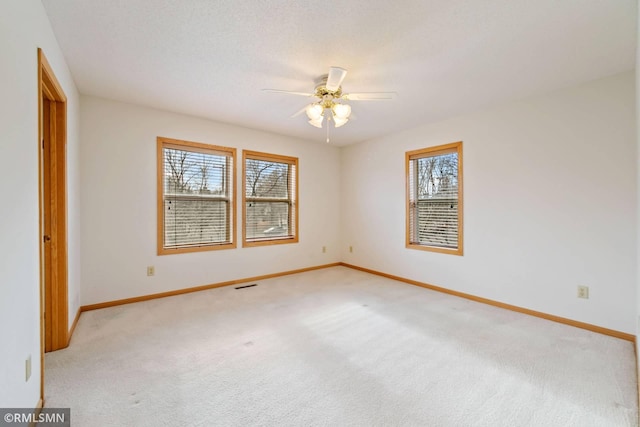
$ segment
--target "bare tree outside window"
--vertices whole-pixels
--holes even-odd
[[[461,183],[460,179],[461,143],[454,143],[444,147],[436,147],[407,153],[407,165],[409,178],[408,199],[409,208],[408,229],[408,246],[417,245],[448,250],[460,251],[461,233]]]
[[[162,238],[162,249],[194,248],[228,244],[232,242],[232,188],[231,184],[233,165],[233,153],[216,150],[214,146],[203,146],[213,148],[208,151],[199,145],[195,149],[191,148],[195,143],[183,146],[173,141],[163,145],[161,151],[162,183],[163,181],[162,196],[163,209],[162,220],[163,229]]]
[[[417,159],[418,179],[417,210],[418,222],[417,227],[418,241],[427,245],[447,247],[455,247],[458,241],[457,228],[458,193],[457,182],[457,171],[458,167],[457,154],[448,154],[444,155]]]
[[[244,190],[245,206],[244,229],[246,242],[273,241],[280,239],[293,239],[297,236],[296,227],[296,167],[297,159],[274,156],[272,161],[265,153],[252,159],[250,152],[246,157],[244,163]]]

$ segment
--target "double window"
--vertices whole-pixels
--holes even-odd
[[[243,246],[253,246],[270,244],[293,243],[298,241],[298,209],[297,205],[298,191],[297,178],[298,162],[297,158],[250,151],[243,151],[243,219],[244,227]]]
[[[412,248],[459,255],[463,254],[462,214],[463,210],[462,189],[462,141],[450,144],[406,152],[407,193],[407,223],[406,244],[408,248]]]
[[[157,141],[158,201],[158,255],[219,249],[236,248],[236,166],[236,149],[159,137]],[[243,151],[243,188],[242,193],[243,233],[243,246],[252,246],[298,242],[298,158],[248,151]]]
[[[235,238],[235,163],[236,149],[158,137],[157,141],[158,159],[158,254],[166,254],[230,248],[236,247]]]

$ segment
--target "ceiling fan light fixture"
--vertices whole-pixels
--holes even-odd
[[[309,120],[309,123],[313,126],[318,128],[322,128],[323,117],[321,114],[320,116],[314,119]]]
[[[351,113],[351,109],[350,105],[346,104],[341,104],[337,103],[332,107],[334,118],[347,119],[348,119]]]
[[[323,120],[321,120],[324,110],[324,108],[318,103],[312,103],[307,106],[305,110],[306,113],[311,123],[311,121],[318,120],[320,117],[320,122]]]
[[[322,128],[324,119],[326,118],[327,126],[327,142],[329,142],[329,130],[331,126],[330,122],[333,121],[333,125],[337,128],[345,125],[350,119],[352,110],[350,105],[341,103],[343,101],[370,101],[391,99],[395,98],[396,92],[343,93],[342,85],[348,70],[339,67],[331,66],[328,73],[317,79],[315,89],[313,93],[301,92],[273,89],[263,89],[263,91],[289,94],[314,98],[316,99],[291,116],[296,117],[304,111],[309,119],[308,123],[313,126],[318,128]]]
[[[335,127],[337,128],[342,126],[348,122],[349,120],[347,117],[343,118],[336,116],[334,116],[334,119],[333,119]]]

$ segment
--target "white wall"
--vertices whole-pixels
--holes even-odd
[[[248,129],[177,114],[87,96],[83,96],[81,105],[82,165],[82,189],[83,305],[143,295],[320,265],[339,261],[339,151],[336,147]],[[238,194],[241,186],[241,149],[255,150],[299,158],[299,243],[258,247],[229,249],[185,254],[157,256],[156,241],[156,136],[160,136],[238,148],[237,166]],[[155,277],[146,277],[146,266],[155,265]],[[241,199],[237,198],[238,222],[241,222]],[[327,246],[327,253],[321,253],[322,246]],[[236,238],[241,242],[240,228]]]
[[[633,71],[591,83],[453,119],[412,129],[345,148],[342,157],[342,261],[360,266],[531,309],[633,334],[636,330],[636,169],[634,82]],[[404,155],[406,151],[463,140],[464,177],[464,257],[405,249],[405,174]],[[575,298],[578,284],[590,286],[590,300]],[[355,248],[353,254],[347,251],[349,244]]]
[[[39,251],[38,150],[38,128],[37,47],[42,48],[68,98],[68,176],[69,276],[70,324],[79,306],[80,279],[79,220],[79,96],[40,1],[36,0],[13,0],[1,2],[0,7],[0,90],[3,101],[0,108],[0,191],[5,205],[0,223],[0,269],[2,276],[0,291],[0,407],[35,407],[40,395],[40,350]],[[29,381],[25,383],[25,360],[30,354],[32,359],[32,374]]]

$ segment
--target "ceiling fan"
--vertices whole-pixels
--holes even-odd
[[[391,92],[347,93],[343,93],[341,85],[347,73],[346,69],[331,66],[329,69],[329,73],[320,77],[316,82],[314,93],[297,92],[273,89],[262,89],[266,92],[282,93],[302,96],[319,98],[292,116],[293,118],[305,111],[311,125],[322,129],[322,124],[325,117],[327,118],[327,122],[333,121],[336,128],[342,126],[348,122],[351,115],[351,106],[340,101],[356,101],[385,100],[394,99],[396,94]]]

